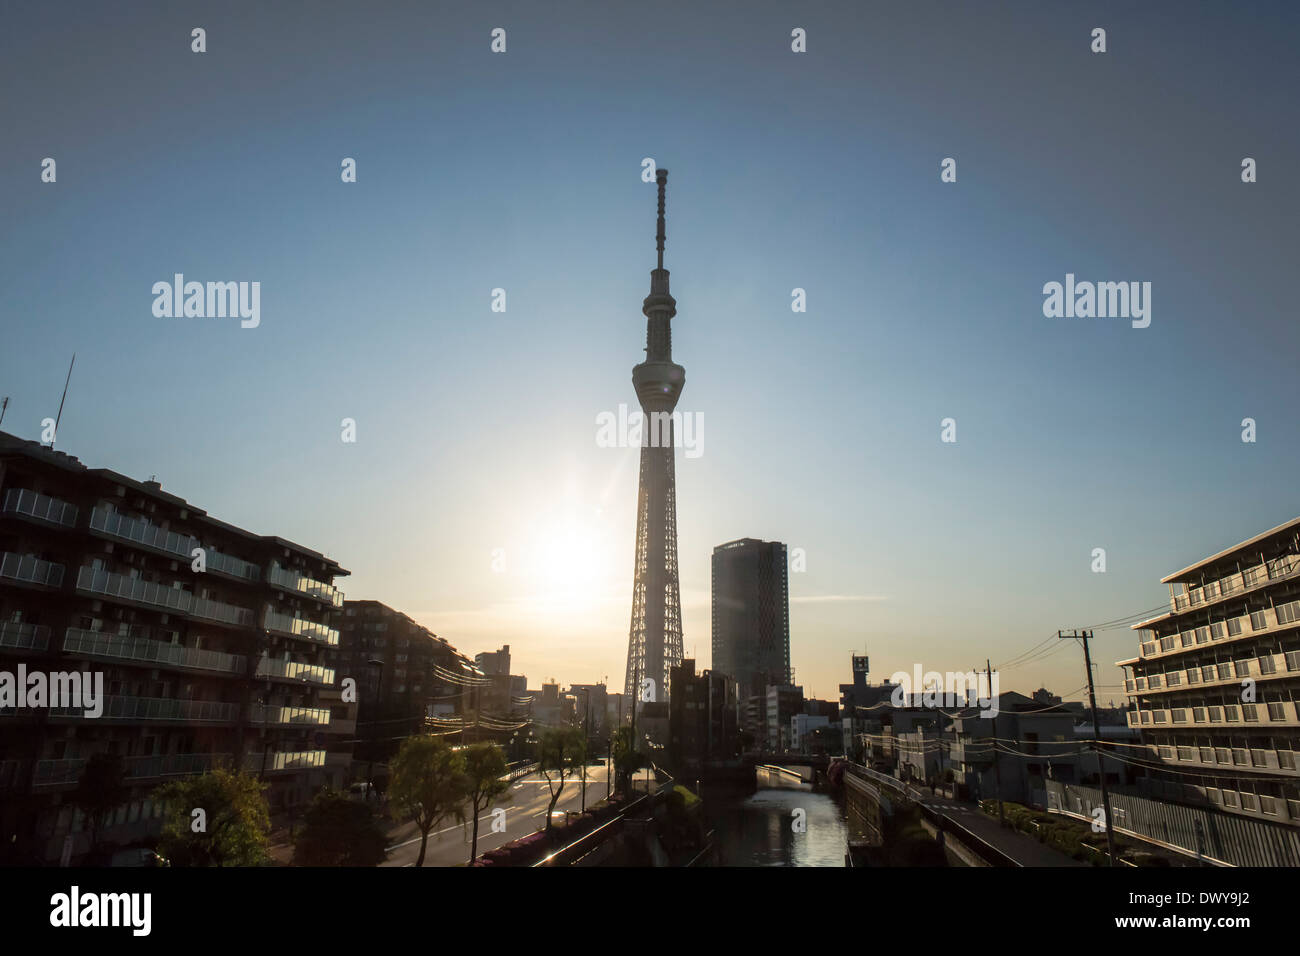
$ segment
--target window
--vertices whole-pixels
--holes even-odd
[[[1238,617],[1228,620],[1226,623],[1227,632],[1229,636],[1239,635],[1242,631],[1242,617]]]

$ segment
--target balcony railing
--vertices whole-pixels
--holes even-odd
[[[207,548],[205,558],[207,569],[221,572],[243,580],[257,582],[261,576],[261,568],[256,564]]]
[[[307,595],[329,604],[334,607],[343,607],[343,593],[333,586],[311,578],[294,569],[285,568],[274,562],[268,571],[267,580],[271,584],[293,592]]]
[[[195,617],[241,627],[253,627],[257,624],[255,612],[249,609],[204,598],[195,598],[191,607],[190,614]]]
[[[84,566],[79,569],[76,589],[88,592],[128,600],[182,613],[188,612],[193,596],[190,592],[100,569]]]
[[[147,779],[170,776],[200,774],[212,769],[219,764],[229,764],[232,758],[231,754],[175,754],[171,755],[128,757],[122,759],[125,779]],[[42,787],[76,784],[87,762],[86,757],[37,760],[33,780],[33,787]]]
[[[13,650],[42,652],[47,650],[49,645],[50,630],[48,626],[13,622],[0,623],[0,650]]]
[[[332,687],[335,680],[335,671],[331,668],[305,663],[268,658],[263,658],[258,662],[255,677],[282,678],[292,680],[303,680]]]
[[[268,607],[265,614],[263,626],[269,630],[334,646],[339,644],[339,632],[335,629],[322,624],[292,615],[276,611]]]
[[[175,721],[187,723],[234,723],[238,717],[238,705],[234,703],[168,698],[152,698],[121,696],[109,696],[104,699],[102,715],[97,720],[150,721]],[[82,718],[85,714],[84,708],[61,708],[51,708],[51,716]]]
[[[63,565],[39,559],[33,555],[4,552],[0,554],[0,577],[22,582],[56,588],[62,585],[65,570]]]
[[[251,721],[255,724],[262,724],[278,726],[326,726],[331,722],[329,709],[296,707],[253,705]]]
[[[1300,574],[1300,555],[1288,554],[1271,561],[1244,569],[1241,573],[1231,574],[1198,588],[1190,588],[1186,594],[1172,596],[1170,609],[1175,612],[1214,603],[1220,599],[1242,593],[1264,583],[1285,579]]]
[[[134,638],[77,628],[67,628],[62,649],[67,653],[122,660],[128,660],[236,674],[244,674],[247,658],[216,651],[186,647],[143,638]]]
[[[295,771],[325,766],[327,752],[322,750],[312,751],[251,753],[245,756],[244,769],[250,773]]]
[[[118,573],[83,566],[78,572],[77,589],[89,592],[136,602],[205,619],[238,626],[251,627],[255,625],[255,613],[249,609],[197,597],[190,592]]]
[[[200,546],[198,540],[192,536],[168,531],[141,518],[132,518],[116,512],[111,512],[101,506],[92,510],[90,522],[91,529],[113,537],[187,559],[191,558],[193,549]]]
[[[1251,704],[1215,704],[1203,703],[1172,708],[1152,708],[1126,714],[1129,726],[1148,728],[1173,726],[1182,727],[1241,728],[1245,725],[1294,727],[1300,725],[1295,702],[1274,701]]]
[[[18,514],[50,523],[71,527],[75,526],[80,510],[72,503],[24,489],[10,489],[5,495],[1,508],[2,512]]]

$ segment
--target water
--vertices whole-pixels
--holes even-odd
[[[847,848],[847,825],[840,807],[830,796],[793,785],[782,787],[765,787],[746,798],[734,798],[711,809],[709,814],[719,852],[715,865],[730,866],[811,866],[844,867]],[[796,809],[804,809],[805,832],[794,832],[792,826]]]

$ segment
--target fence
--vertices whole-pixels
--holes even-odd
[[[1132,794],[1113,792],[1109,794],[1114,832],[1152,841],[1220,866],[1300,866],[1300,831],[1225,813],[1212,809],[1163,802]],[[1092,821],[1095,808],[1102,806],[1101,795],[1098,789],[1048,781],[1046,791],[1038,791],[1034,797],[1046,797],[1042,802],[1050,811]]]

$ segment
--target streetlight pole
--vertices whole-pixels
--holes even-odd
[[[374,706],[371,724],[371,743],[369,764],[367,776],[367,788],[366,799],[369,803],[373,789],[373,773],[378,741],[378,719],[380,708],[384,662],[376,658],[372,658],[367,661],[369,666],[378,667],[378,676],[376,687]]]

